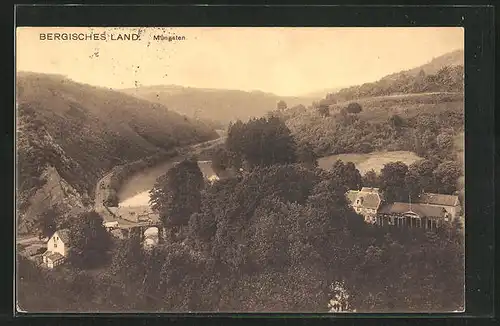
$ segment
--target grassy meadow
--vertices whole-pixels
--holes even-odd
[[[385,152],[375,152],[364,154],[360,154],[354,153],[334,155],[323,157],[318,160],[319,167],[326,169],[330,169],[334,162],[340,159],[345,162],[353,162],[362,175],[372,169],[378,174],[385,164],[392,162],[401,161],[408,165],[420,159],[422,159],[414,153],[406,151],[389,151]]]

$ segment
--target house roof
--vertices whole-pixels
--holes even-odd
[[[363,187],[362,186],[361,192],[379,192],[379,188]]]
[[[54,234],[58,233],[57,234],[63,243],[68,244],[70,243],[69,229],[59,229],[61,230],[57,230]]]
[[[380,198],[377,194],[365,193],[361,193],[358,195],[358,199],[360,199],[361,203],[361,205],[365,208],[373,209],[377,209],[379,207],[380,203]]]
[[[459,201],[458,196],[430,193],[423,193],[416,201],[417,203],[426,204],[437,205],[446,206],[450,206],[454,207],[459,205]]]
[[[64,256],[59,253],[55,252],[48,252],[47,254],[43,254],[48,258],[46,259],[50,259],[53,262],[62,259],[64,259]]]
[[[361,191],[351,190],[346,193],[347,198],[353,205],[359,198],[360,204],[363,208],[374,209],[378,209],[381,202],[381,198],[378,192],[378,188],[368,188],[364,187]]]
[[[394,202],[396,203],[386,205],[381,208],[379,212],[383,214],[402,214],[410,212],[416,213],[421,217],[445,217],[446,211],[444,208],[422,204],[412,204],[400,202]]]

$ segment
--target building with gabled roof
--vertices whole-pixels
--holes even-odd
[[[53,268],[64,263],[69,253],[70,247],[70,234],[69,229],[61,229],[54,232],[47,242],[47,250],[42,256],[44,264],[49,268]]]
[[[415,203],[422,204],[429,206],[436,207],[441,207],[445,209],[449,213],[453,219],[457,218],[462,211],[460,201],[457,195],[450,195],[430,193],[422,193],[415,201]]]
[[[446,211],[443,207],[426,205],[427,204],[417,204],[398,202],[396,202],[391,204],[385,205],[380,209],[377,218],[377,224],[382,226],[387,225],[391,225],[399,227],[407,227],[414,228],[412,227],[431,229],[435,229],[439,226],[451,220],[451,214]]]
[[[396,226],[421,227],[429,229],[434,229],[457,218],[462,211],[458,196],[429,193],[423,193],[416,199],[414,203],[408,202],[404,202],[384,203],[383,195],[378,188],[363,187],[361,190],[351,190],[346,193],[346,197],[352,207],[356,212],[364,217],[366,222],[373,223],[379,225],[392,225]]]
[[[366,222],[375,223],[376,216],[379,209],[383,201],[383,197],[378,188],[363,187],[361,190],[351,190],[346,193],[346,196],[349,202],[352,207],[356,212],[364,217]]]

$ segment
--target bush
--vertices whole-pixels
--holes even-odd
[[[361,112],[362,110],[362,108],[360,104],[356,102],[351,102],[353,103],[349,103],[345,110],[349,113],[356,114]]]

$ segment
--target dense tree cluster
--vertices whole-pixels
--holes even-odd
[[[297,116],[287,121],[293,131],[293,136],[300,142],[307,142],[311,145],[318,156],[322,156],[349,153],[368,153],[374,151],[396,150],[411,151],[425,158],[454,159],[453,137],[459,132],[463,131],[464,121],[463,108],[450,107],[441,112],[435,113],[422,113],[406,118],[405,115],[394,114],[381,121],[368,121],[355,114],[348,114],[343,110],[331,116],[319,121],[304,117]]]
[[[298,142],[310,142],[318,156],[348,153],[367,153],[373,151],[396,150],[412,151],[425,158],[438,157],[445,159],[454,159],[452,151],[453,137],[459,132],[463,131],[464,121],[463,98],[463,67],[445,67],[434,75],[420,74],[416,76],[402,75],[394,79],[383,79],[378,82],[345,89],[330,95],[312,106],[317,109],[307,112],[289,112],[282,117],[286,122]],[[341,102],[350,101],[347,106]],[[382,99],[375,96],[388,96]]]
[[[93,268],[101,266],[106,263],[109,257],[108,255],[112,244],[110,235],[103,225],[103,220],[101,216],[94,211],[80,213],[74,218],[68,222],[70,245],[69,259],[72,264],[80,268]]]
[[[444,110],[437,113],[420,113],[410,117],[395,113],[378,122],[368,122],[361,117],[370,110],[359,108],[344,109],[334,115],[313,113],[324,122],[320,127],[291,132],[283,120],[303,110],[279,110],[265,118],[253,119],[245,123],[238,121],[230,126],[226,143],[214,152],[212,163],[216,174],[231,168],[244,171],[210,184],[205,183],[195,158],[186,159],[173,167],[157,181],[150,194],[152,208],[160,214],[164,227],[173,234],[166,242],[148,250],[143,249],[138,236],[116,241],[113,247],[97,213],[86,213],[70,224],[73,243],[80,259],[73,259],[68,274],[47,273],[20,257],[20,304],[27,310],[73,309],[81,311],[101,310],[130,311],[220,311],[323,312],[343,310],[362,312],[458,311],[463,308],[464,262],[463,226],[458,223],[442,226],[435,232],[418,229],[379,227],[368,224],[349,205],[345,194],[347,189],[359,189],[363,186],[380,187],[389,202],[405,200],[423,191],[449,193],[456,190],[457,179],[463,171],[453,157],[453,138],[464,117],[457,111]],[[442,69],[435,75],[419,74],[417,78],[401,76],[397,79],[358,87],[339,92],[343,100],[402,91],[453,91],[458,88],[459,68]],[[426,158],[408,166],[402,162],[387,163],[378,175],[372,170],[362,176],[352,162],[336,161],[327,171],[317,168],[317,155],[327,153],[369,152],[378,149],[402,149],[415,151]],[[95,265],[105,266],[104,272],[93,274],[85,269]],[[48,218],[42,229],[49,230],[52,226]],[[338,98],[330,96],[332,103]]]
[[[245,123],[239,121],[230,125],[226,145],[227,149],[231,152],[234,153],[246,161],[250,168],[257,166],[266,166],[279,163],[283,164],[296,162],[296,144],[288,128],[280,117],[272,116],[267,118],[252,119]]]
[[[172,235],[176,234],[180,229],[180,227],[187,225],[189,218],[193,213],[197,212],[201,203],[201,191],[204,186],[204,180],[203,175],[199,168],[196,158],[190,158],[184,160],[173,167],[164,175],[159,178],[150,193],[150,204],[153,210],[157,211],[160,215],[163,225],[172,231]]]
[[[20,299],[27,309],[51,308],[51,300],[41,300],[53,294],[59,300],[57,308],[65,307],[74,308],[76,299],[81,300],[79,311],[93,310],[100,303],[99,309],[140,311],[307,311],[326,312],[330,310],[329,304],[336,297],[334,284],[342,283],[344,292],[348,295],[348,307],[359,312],[396,311],[424,311],[457,310],[463,303],[463,245],[460,226],[439,229],[437,234],[416,230],[376,228],[367,224],[348,205],[345,195],[345,180],[338,180],[337,172],[350,167],[338,163],[328,171],[297,164],[279,164],[256,168],[241,177],[222,180],[201,190],[201,204],[189,218],[185,237],[171,240],[150,250],[144,250],[137,237],[117,242],[110,265],[104,272],[92,277],[86,272],[70,273],[60,280],[57,287],[51,287],[54,277],[32,267],[22,267],[20,289],[33,291],[29,297],[25,293]],[[34,289],[29,288],[36,282]]]
[[[362,186],[369,187],[379,187],[384,193],[384,197],[387,202],[401,201],[406,202],[411,198],[415,199],[423,192],[431,193],[452,194],[459,190],[458,178],[463,174],[462,168],[458,162],[454,161],[448,161],[440,162],[436,160],[421,159],[409,165],[409,166],[402,162],[393,162],[385,164],[379,174],[372,170],[367,172],[361,179]]]
[[[361,112],[362,111],[362,107],[359,103],[355,102],[352,102],[348,104],[348,106],[344,109],[349,113],[356,114]]]

